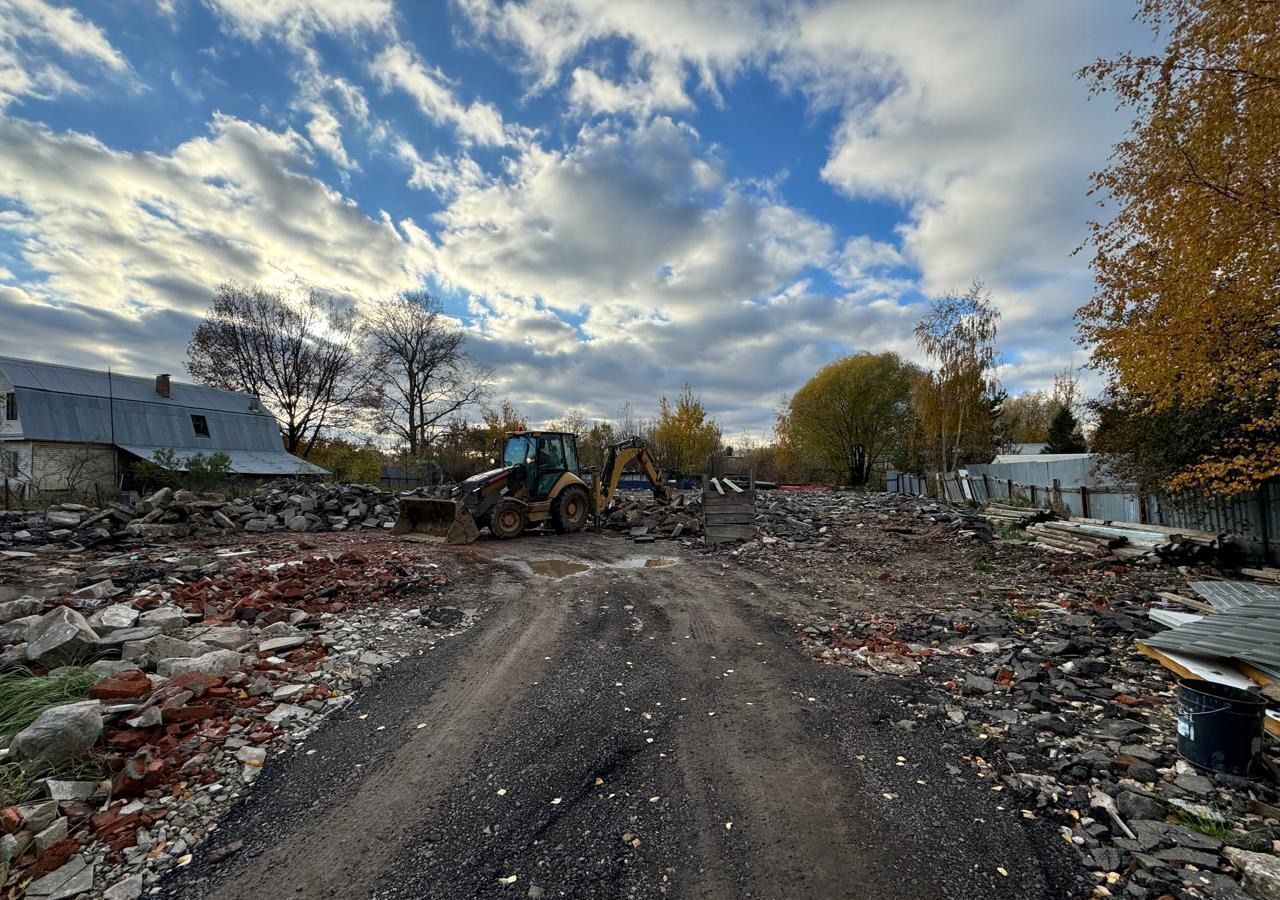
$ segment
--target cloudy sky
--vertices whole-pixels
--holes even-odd
[[[1127,0],[840,0],[784,3],[746,0],[132,0],[65,5],[51,0],[0,0],[0,353],[142,373],[181,372],[185,343],[219,280],[312,286],[369,304],[403,289],[428,285],[471,333],[473,353],[497,372],[499,388],[537,421],[570,406],[607,417],[628,400],[642,413],[689,381],[729,432],[767,429],[778,399],[835,356],[889,348],[914,357],[911,329],[928,297],[983,278],[1002,308],[1003,381],[1011,391],[1044,386],[1064,363],[1085,361],[1073,340],[1072,314],[1093,285],[1083,257],[1071,255],[1096,209],[1087,182],[1125,126],[1107,98],[1091,100],[1073,72],[1096,57],[1149,43]]]

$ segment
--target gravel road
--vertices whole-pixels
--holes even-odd
[[[400,665],[331,719],[295,753],[269,763],[249,796],[235,807],[189,865],[163,883],[163,896],[174,898],[572,898],[965,898],[1034,900],[1070,896],[1074,870],[1055,827],[1000,806],[1008,798],[975,779],[941,730],[900,728],[924,687],[917,680],[860,676],[856,670],[822,665],[799,652],[792,626],[816,600],[779,579],[754,573],[723,559],[584,533],[442,548],[470,574],[451,599],[484,611],[475,627]]]

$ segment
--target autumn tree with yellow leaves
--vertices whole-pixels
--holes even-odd
[[[1226,493],[1244,492],[1280,475],[1280,133],[1280,3],[1273,0],[1141,0],[1138,15],[1168,40],[1161,54],[1101,60],[1081,71],[1097,92],[1108,92],[1136,116],[1126,137],[1116,146],[1111,166],[1094,175],[1095,192],[1114,215],[1090,226],[1097,293],[1078,313],[1082,340],[1093,347],[1093,363],[1110,381],[1106,396],[1096,406],[1098,447],[1128,458],[1134,475],[1150,487],[1197,488]]]
[[[919,370],[893,352],[874,354],[863,352],[839,359],[823,367],[792,397],[785,419],[788,440],[824,464],[828,471],[853,486],[866,486],[877,468],[904,445],[910,416],[911,390]]]
[[[698,474],[706,468],[711,457],[720,447],[721,430],[715,420],[709,416],[699,397],[694,394],[690,385],[686,384],[673,404],[665,395],[660,398],[658,418],[653,428],[652,441],[660,463],[666,467],[668,474]]]

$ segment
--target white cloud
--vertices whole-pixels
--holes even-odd
[[[745,0],[531,0],[503,3],[496,0],[457,0],[457,4],[478,31],[515,45],[523,53],[525,64],[541,89],[552,86],[575,57],[594,42],[617,37],[630,41],[635,50],[631,65],[639,71],[654,63],[670,68],[689,67],[697,76],[701,86],[715,96],[718,80],[730,77],[750,61],[763,59],[789,15],[784,4]]]
[[[254,41],[273,34],[301,38],[317,32],[350,34],[386,29],[394,22],[393,0],[206,0],[231,30]]]
[[[396,155],[410,167],[409,185],[415,188],[428,190],[443,198],[451,199],[463,193],[476,190],[490,180],[474,160],[465,155],[449,158],[438,152],[429,160],[423,158],[412,144],[402,138],[398,138],[393,142]]]
[[[204,310],[215,284],[227,278],[279,286],[298,280],[354,298],[386,295],[417,284],[430,265],[431,243],[410,221],[395,224],[385,215],[372,220],[347,199],[309,174],[312,153],[306,141],[293,131],[274,132],[258,125],[219,115],[213,122],[209,136],[190,139],[167,154],[118,152],[91,137],[73,132],[57,133],[39,125],[0,116],[0,195],[17,203],[16,211],[0,221],[0,229],[14,241],[24,263],[45,277],[25,286],[33,302],[51,305],[81,304],[127,319],[167,309],[190,315]]]
[[[483,145],[500,145],[512,142],[499,112],[492,104],[476,101],[468,105],[458,100],[442,72],[424,63],[408,44],[396,43],[384,49],[370,64],[370,70],[386,91],[396,87],[409,94],[417,103],[425,115],[437,122],[455,127],[462,138]]]
[[[684,90],[682,74],[677,66],[656,65],[651,68],[648,79],[631,79],[623,83],[611,81],[589,68],[574,69],[568,95],[571,108],[579,115],[628,113],[642,118],[658,111],[673,111],[692,110],[693,103]]]
[[[350,158],[342,141],[341,127],[340,122],[327,105],[319,101],[313,101],[306,107],[311,116],[306,127],[313,144],[330,156],[336,165],[343,170],[358,169],[358,165]]]
[[[904,281],[876,270],[906,264],[918,270],[918,286],[929,294],[964,287],[977,276],[989,283],[1004,313],[1004,333],[1011,348],[1039,342],[1064,358],[1072,353],[1072,313],[1093,289],[1085,260],[1072,255],[1094,210],[1087,196],[1089,172],[1101,166],[1124,124],[1107,103],[1090,103],[1074,72],[1094,58],[1151,42],[1123,4],[1100,0],[1071,4],[1008,4],[993,0],[961,5],[912,0],[891,4],[860,0],[827,0],[811,3],[690,4],[681,0],[652,0],[641,5],[600,0],[460,0],[476,30],[517,48],[540,90],[570,75],[569,94],[575,113],[639,112],[664,106],[648,75],[659,62],[669,71],[698,73],[702,91],[718,99],[718,87],[749,66],[769,73],[783,89],[799,92],[813,110],[837,109],[840,118],[821,177],[850,197],[889,200],[905,208],[895,260],[873,258],[880,245],[847,244],[832,272],[843,284],[901,291]],[[625,41],[625,70],[606,79],[581,62],[605,38]]]
[[[44,0],[0,0],[0,110],[16,98],[30,96],[44,99],[64,93],[82,92],[86,89],[75,77],[49,58],[50,52],[57,52],[77,67],[86,64],[131,80],[131,70],[123,55],[113,46],[99,27],[75,10],[50,4]]]

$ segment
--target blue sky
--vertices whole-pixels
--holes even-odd
[[[133,371],[182,371],[185,342],[217,283],[229,279],[289,288],[311,286],[365,304],[426,284],[469,331],[472,353],[495,371],[495,389],[540,421],[569,408],[608,417],[627,401],[644,414],[688,381],[730,434],[767,431],[777,402],[826,362],[849,351],[890,349],[915,357],[911,329],[928,297],[984,279],[1002,310],[1003,381],[1012,392],[1044,386],[1061,367],[1086,361],[1073,339],[1072,314],[1093,289],[1084,255],[1072,255],[1096,209],[1087,182],[1125,126],[1106,99],[1090,101],[1073,72],[1094,58],[1149,43],[1124,0],[943,2],[656,0],[454,0],[424,4],[378,0],[136,0],[65,5],[47,0],[0,0],[0,353]]]

